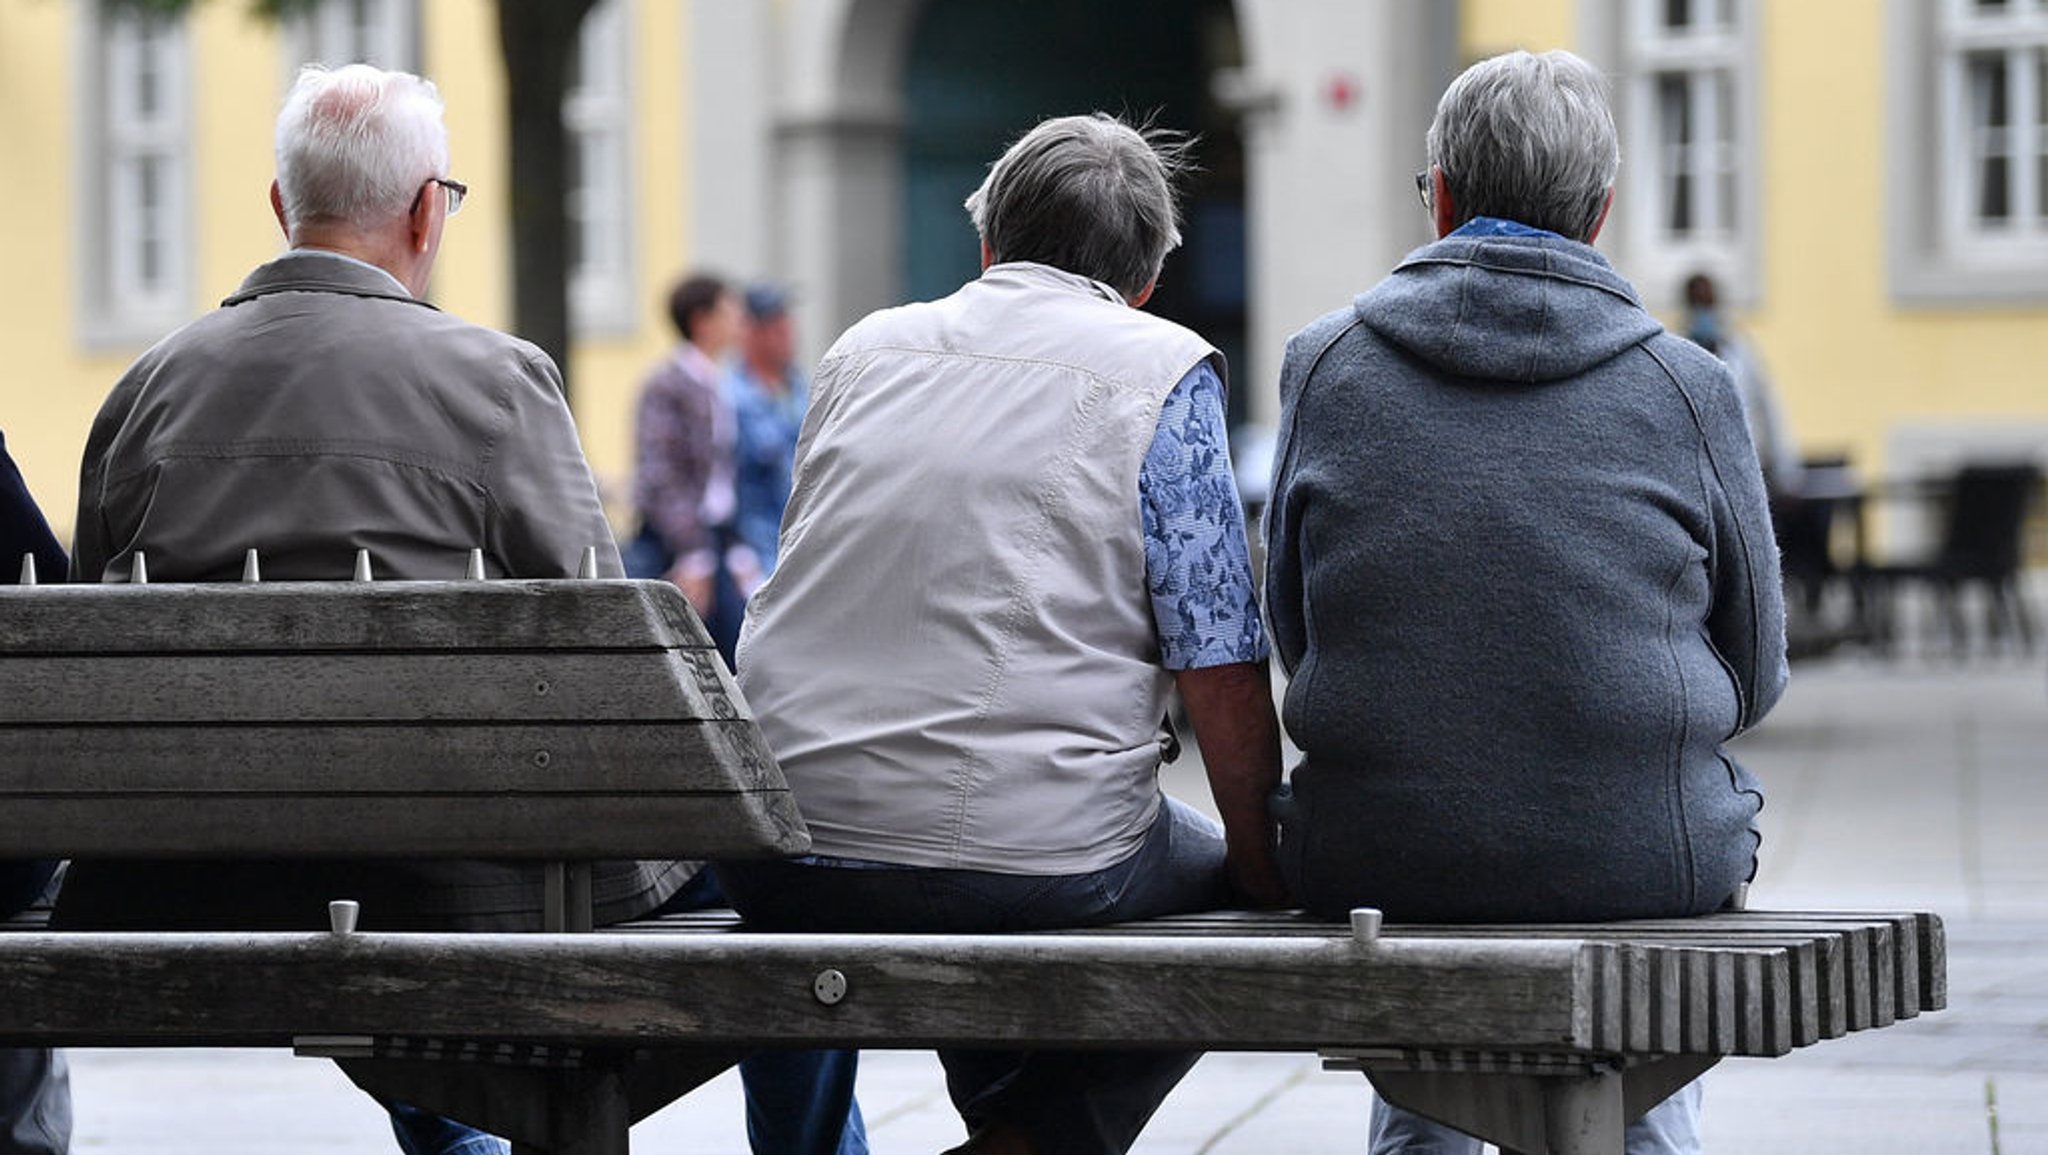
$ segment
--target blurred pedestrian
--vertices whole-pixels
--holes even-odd
[[[747,321],[739,356],[727,380],[735,421],[734,470],[736,539],[745,552],[734,565],[735,581],[743,595],[749,595],[774,568],[781,517],[790,495],[794,455],[809,394],[808,380],[795,362],[795,339],[787,292],[776,286],[756,283],[743,294]]]
[[[729,564],[735,538],[734,411],[722,384],[725,358],[739,343],[745,322],[739,295],[720,277],[700,272],[682,279],[669,293],[668,312],[680,340],[646,376],[636,410],[635,502],[642,524],[624,553],[629,577],[667,579],[682,589],[730,667],[745,603]]]
[[[1774,499],[1798,496],[1804,468],[1798,445],[1791,434],[1772,382],[1753,346],[1734,330],[1720,301],[1718,287],[1709,273],[1694,273],[1684,282],[1685,314],[1685,335],[1728,365],[1742,404],[1745,420],[1758,456],[1767,488]]]
[[[1512,53],[1477,62],[1448,87],[1428,132],[1421,188],[1439,240],[1412,253],[1380,284],[1293,336],[1282,367],[1282,443],[1267,527],[1267,607],[1276,649],[1291,676],[1283,716],[1303,755],[1279,804],[1283,868],[1298,899],[1325,916],[1368,905],[1405,921],[1595,921],[1708,913],[1732,901],[1755,871],[1761,788],[1722,745],[1768,713],[1787,682],[1782,595],[1763,483],[1727,366],[1664,330],[1592,244],[1610,208],[1620,151],[1599,73],[1571,53]],[[1479,1153],[1479,1140],[1383,1102],[1373,1114],[1373,1155]],[[1629,1155],[1698,1151],[1696,1082],[1627,1127]]]

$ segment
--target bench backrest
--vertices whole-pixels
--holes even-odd
[[[802,853],[809,837],[746,705],[681,593],[668,583],[610,580],[0,586],[0,857],[485,857],[531,859],[754,857]]]

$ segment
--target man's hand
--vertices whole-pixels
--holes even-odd
[[[713,608],[716,595],[715,578],[715,557],[707,559],[693,554],[679,559],[665,575],[666,579],[680,589],[700,618],[707,618]]]
[[[1175,671],[1176,682],[1199,743],[1213,796],[1225,829],[1229,881],[1241,902],[1254,909],[1289,906],[1289,898],[1273,852],[1273,824],[1267,800],[1280,781],[1279,743],[1271,680],[1263,661]]]

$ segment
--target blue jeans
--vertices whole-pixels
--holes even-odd
[[[1017,875],[814,859],[719,864],[727,894],[749,923],[767,930],[991,933],[1075,927],[1217,908],[1228,903],[1222,831],[1214,821],[1169,798],[1136,852],[1104,870],[1074,875]],[[971,1133],[1001,1124],[1026,1132],[1039,1155],[1126,1152],[1157,1107],[1199,1058],[1199,1052],[1117,1051],[1033,1052],[952,1049],[939,1051],[950,1097]]]
[[[750,1150],[756,1155],[868,1155],[864,1121],[855,1098],[858,1052],[835,1050],[770,1050],[755,1053],[740,1063]],[[707,865],[655,913],[675,912],[727,906],[731,903],[721,884],[720,873]]]
[[[1375,1098],[1372,1109],[1369,1155],[1480,1155],[1483,1143],[1459,1131]],[[1625,1150],[1628,1155],[1700,1155],[1699,1112],[1703,1085],[1696,1079],[1625,1127]]]
[[[868,1155],[864,1125],[853,1097],[857,1052],[814,1050],[758,1053],[741,1062],[749,1146],[756,1155]],[[404,1155],[509,1155],[510,1144],[495,1135],[399,1102],[383,1101],[391,1117],[394,1131]],[[23,1155],[65,1155],[63,1146],[47,1148],[19,1148]],[[14,1155],[16,1149],[0,1144],[0,1155]]]
[[[73,1125],[67,1060],[61,1050],[41,1048],[0,1048],[0,1155],[66,1155]],[[48,887],[58,863],[48,860],[24,861],[0,860],[0,917],[9,917],[33,904]]]
[[[38,1048],[0,1048],[0,1155],[67,1155],[72,1131],[72,1111],[66,1059],[62,1050]]]
[[[509,1155],[511,1145],[502,1138],[407,1104],[379,1099],[388,1110],[399,1147],[407,1155]]]

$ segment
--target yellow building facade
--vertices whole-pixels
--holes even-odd
[[[1613,76],[1624,135],[1623,180],[1602,246],[1669,321],[1681,274],[1708,268],[1727,285],[1735,320],[1767,365],[1801,450],[1847,456],[1868,477],[1941,470],[1963,459],[2048,456],[2048,4],[2032,0],[1192,0],[1188,10],[1236,27],[1238,61],[1205,81],[1244,131],[1243,352],[1231,374],[1251,419],[1271,421],[1279,347],[1289,331],[1367,286],[1424,233],[1410,186],[1434,94],[1462,62],[1509,48],[1573,48]],[[68,532],[85,431],[109,385],[151,340],[212,306],[282,244],[267,204],[272,121],[299,59],[370,55],[431,76],[447,101],[454,173],[475,191],[448,231],[432,292],[438,305],[482,325],[507,326],[511,301],[503,75],[493,0],[326,0],[313,19],[279,26],[253,16],[247,0],[200,0],[167,43],[137,37],[95,0],[0,0],[0,133],[14,178],[0,183],[0,247],[18,272],[0,288],[0,429],[53,522]],[[633,395],[642,372],[673,340],[660,300],[672,278],[704,259],[735,277],[773,276],[796,288],[802,340],[813,355],[846,322],[904,291],[891,240],[915,231],[900,188],[925,18],[978,0],[605,0],[581,49],[581,81],[564,114],[581,144],[573,384],[585,446],[625,525]]]
[[[1460,30],[1460,52],[1468,61],[1511,48],[1575,50],[1625,78],[1629,38],[1676,15],[1734,26],[1737,72],[1754,110],[1736,120],[1731,159],[1754,189],[1742,291],[1733,317],[1766,363],[1797,441],[1808,454],[1844,454],[1868,477],[1930,475],[1964,460],[2048,459],[2048,200],[2048,9],[2014,0],[1466,0]],[[1676,323],[1674,266],[1603,236],[1603,244],[1669,321]],[[1624,174],[1614,214],[1621,219],[1644,188],[1625,179],[1658,161],[1624,123]],[[1985,166],[2004,154],[2005,192],[1986,194]],[[2002,217],[1958,223],[1999,196],[2011,196]]]
[[[301,58],[376,56],[376,50],[313,56],[323,29],[261,20],[243,0],[199,0],[157,67],[155,103],[179,106],[170,146],[178,163],[155,178],[179,247],[169,305],[127,323],[112,318],[92,278],[121,226],[105,202],[122,162],[101,138],[127,130],[117,109],[92,122],[118,81],[112,70],[137,65],[110,16],[89,0],[0,0],[0,139],[12,156],[14,178],[0,184],[0,243],[18,274],[0,289],[0,341],[13,352],[0,379],[0,430],[49,519],[67,538],[75,507],[78,460],[92,417],[119,373],[155,338],[213,306],[284,244],[268,203],[274,119]],[[608,269],[604,315],[579,323],[572,359],[579,430],[611,498],[621,495],[630,467],[630,410],[638,378],[673,340],[661,301],[664,288],[688,262],[689,183],[683,170],[690,128],[689,99],[677,64],[689,51],[686,6],[664,0],[610,0],[605,35],[609,83],[630,83],[631,98],[601,110],[615,185],[596,212],[631,214],[610,232],[623,240]],[[430,294],[440,307],[481,324],[507,327],[511,302],[504,77],[492,0],[375,0],[327,7],[391,18],[389,28],[342,28],[338,37],[348,49],[395,29],[397,63],[433,78],[446,102],[454,174],[472,188],[461,214],[449,223]]]

